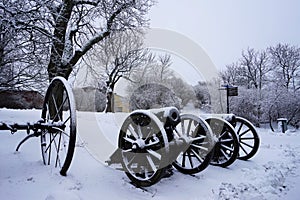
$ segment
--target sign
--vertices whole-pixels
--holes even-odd
[[[234,86],[230,87],[228,87],[227,90],[227,95],[230,96],[238,96],[238,87]]]
[[[226,90],[227,96],[226,94],[227,98],[227,112],[228,114],[230,110],[229,105],[229,96],[238,96],[238,88],[239,87],[230,85],[226,84],[228,85],[222,85],[223,88],[219,89],[221,90]]]

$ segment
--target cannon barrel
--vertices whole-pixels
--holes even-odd
[[[164,127],[175,127],[179,122],[180,124],[180,115],[179,110],[175,107],[164,107],[166,108],[153,109],[149,109],[149,111],[156,115],[159,119],[164,125]]]

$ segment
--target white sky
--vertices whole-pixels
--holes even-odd
[[[258,50],[267,48],[269,46],[273,46],[279,43],[288,43],[294,45],[300,45],[300,0],[188,0],[184,1],[164,0],[157,0],[157,4],[152,8],[149,14],[150,22],[150,27],[169,29],[183,34],[191,39],[204,49],[217,68],[222,69],[226,64],[230,64],[240,58],[242,51],[250,47]]]

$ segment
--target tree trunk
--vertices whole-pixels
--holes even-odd
[[[274,131],[274,129],[272,125],[272,118],[269,110],[269,125],[273,133]]]
[[[59,11],[59,14],[56,20],[55,19],[54,36],[53,43],[51,49],[50,61],[48,65],[48,70],[49,78],[50,82],[55,76],[59,75],[65,77],[67,80],[68,76],[66,72],[64,75],[61,71],[58,71],[59,68],[63,69],[67,68],[67,66],[63,66],[62,61],[63,54],[65,46],[65,40],[68,24],[71,17],[72,10],[74,5],[72,1],[66,0],[67,1],[63,1]],[[68,66],[71,67],[73,66]]]
[[[107,101],[105,111],[106,113],[110,112],[114,113],[114,95],[112,91],[108,91],[110,92],[107,92]]]
[[[50,119],[56,121],[60,121],[61,118],[62,120],[63,109],[64,108],[60,109],[63,103],[64,93],[64,88],[60,81],[53,87],[53,90],[52,95],[53,96],[49,97],[49,105],[48,103],[49,109]]]

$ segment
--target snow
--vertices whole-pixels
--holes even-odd
[[[144,189],[134,187],[123,172],[109,167],[104,163],[104,156],[109,156],[109,151],[113,151],[117,143],[118,131],[127,114],[123,113],[112,114],[83,112],[77,112],[77,119],[79,135],[72,164],[66,177],[60,176],[58,169],[43,165],[40,150],[39,138],[34,138],[24,143],[19,152],[15,152],[16,145],[26,136],[26,131],[19,131],[12,135],[7,131],[0,131],[0,199],[38,199],[55,200],[62,199],[66,200],[89,199],[140,199],[144,200],[171,199],[183,199],[188,200],[209,199],[298,199],[298,189],[300,185],[300,130],[294,131],[289,130],[285,133],[274,133],[266,129],[258,129],[261,139],[261,145],[257,154],[249,161],[236,161],[227,168],[211,166],[196,175],[184,175],[174,169],[172,177],[164,178],[153,186]],[[40,110],[20,110],[0,109],[0,121],[15,123],[33,122],[38,121],[41,114]],[[103,146],[110,146],[106,153],[102,153]],[[103,136],[94,136],[98,134]]]

